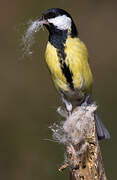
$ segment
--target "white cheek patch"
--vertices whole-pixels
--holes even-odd
[[[51,23],[59,29],[62,30],[66,30],[71,28],[71,18],[70,18],[65,15],[61,15],[63,16],[59,16],[54,18],[48,19],[48,22]]]

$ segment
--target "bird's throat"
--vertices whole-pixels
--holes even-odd
[[[64,45],[66,41],[68,34],[68,32],[67,31],[63,31],[59,30],[55,32],[54,33],[50,32],[49,37],[49,41],[55,48],[60,49],[64,48]]]

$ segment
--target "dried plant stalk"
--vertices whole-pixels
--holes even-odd
[[[70,180],[107,180],[104,169],[101,154],[100,148],[96,132],[94,116],[94,112],[95,112],[97,108],[95,104],[90,104],[92,105],[88,105],[77,107],[70,116],[66,117],[66,112],[63,112],[65,111],[59,109],[59,113],[63,116],[67,118],[66,119],[59,127],[57,124],[55,129],[55,123],[51,128],[53,132],[53,137],[61,143],[63,143],[66,147],[66,152],[67,156],[65,158],[65,163],[59,170],[61,171],[67,167],[69,166],[70,170]]]

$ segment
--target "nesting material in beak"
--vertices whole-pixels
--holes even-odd
[[[46,22],[48,21],[41,19],[33,21],[32,21],[29,26],[22,38],[23,50],[23,56],[30,56],[32,53],[31,48],[34,43],[34,37],[35,33],[39,31],[43,26],[43,25],[48,23]]]

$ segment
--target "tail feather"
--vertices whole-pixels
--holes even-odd
[[[97,113],[96,111],[94,115],[95,117],[96,131],[97,131],[98,139],[101,139],[99,140],[104,139],[110,139],[110,135],[108,131],[102,122]]]
[[[110,139],[110,135],[108,131],[99,117],[97,113],[97,112],[96,110],[94,114],[95,118],[95,121],[96,129],[98,137],[99,140],[104,139]],[[87,102],[87,104],[91,104],[93,101],[94,103],[93,98],[91,95],[87,95],[85,99],[85,102]]]

